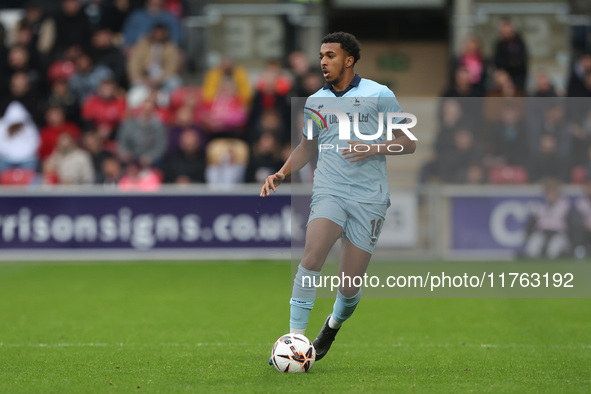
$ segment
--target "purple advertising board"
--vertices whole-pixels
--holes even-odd
[[[291,201],[290,195],[278,194],[264,200],[256,195],[246,194],[242,195],[206,194],[199,195],[143,194],[128,195],[122,194],[104,195],[38,195],[0,196],[0,251],[29,251],[87,249],[150,251],[162,248],[206,250],[221,249],[290,248],[292,228]]]
[[[451,197],[451,235],[450,246],[452,251],[514,251],[523,245],[525,238],[525,226],[531,210],[531,202],[540,201],[541,197],[536,195],[526,196],[509,196],[457,196]],[[571,201],[576,197],[570,195]]]

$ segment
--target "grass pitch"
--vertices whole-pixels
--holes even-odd
[[[260,392],[493,392],[591,392],[591,299],[363,299],[353,318],[342,329],[329,354],[306,374],[282,374],[266,364],[273,341],[288,331],[290,263],[249,262],[241,263],[212,262],[189,265],[164,263],[128,264],[41,265],[15,264],[0,266],[0,393],[75,393],[146,392],[163,393],[215,391]],[[332,299],[318,299],[306,334],[313,339],[332,307]]]

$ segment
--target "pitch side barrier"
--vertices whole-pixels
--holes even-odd
[[[47,188],[0,188],[0,261],[22,260],[26,261],[67,260],[79,261],[138,260],[294,259],[301,255],[309,206],[310,187],[306,185],[289,185],[285,184],[269,198],[259,198],[260,185],[241,185],[231,188],[201,186],[185,187],[167,186],[155,193],[125,192],[99,187],[81,187],[62,186]],[[532,202],[542,198],[541,188],[534,186],[451,186],[427,186],[419,190],[392,190],[390,207],[373,260],[386,261],[460,259],[478,260],[511,259],[523,241],[525,222]],[[568,186],[562,190],[571,200],[582,195],[582,187]]]

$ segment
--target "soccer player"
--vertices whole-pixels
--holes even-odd
[[[322,117],[323,107],[336,107],[345,113],[360,113],[359,128],[363,134],[375,135],[380,112],[386,129],[386,114],[402,112],[393,92],[385,86],[361,77],[355,73],[354,66],[360,58],[360,46],[355,37],[349,33],[337,32],[324,36],[320,50],[320,64],[326,83],[320,90],[308,98],[306,103],[307,119],[315,118],[312,138],[304,129],[304,136],[280,170],[267,178],[261,190],[260,197],[269,196],[289,175],[300,170],[318,152],[317,167],[315,171],[310,215],[307,226],[304,253],[294,280],[290,306],[290,332],[304,334],[316,295],[316,288],[310,280],[302,281],[303,276],[319,280],[321,270],[330,250],[338,239],[342,237],[339,276],[346,275],[352,278],[364,275],[375,247],[390,202],[387,180],[385,155],[413,153],[417,144],[401,128],[394,131],[394,138],[387,140],[384,134],[372,141],[363,140],[353,133],[350,139],[341,142],[340,149],[327,149],[339,145],[339,123],[330,117]],[[361,288],[349,283],[340,283],[333,309],[313,343],[316,350],[316,361],[325,356],[342,324],[352,315],[361,297]],[[405,119],[396,118],[394,123],[405,123]]]

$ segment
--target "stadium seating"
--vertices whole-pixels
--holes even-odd
[[[587,174],[585,169],[584,166],[577,166],[572,169],[571,174],[571,182],[574,184],[583,184],[587,178]]]
[[[518,166],[503,166],[497,167],[491,169],[489,173],[489,183],[499,185],[506,184],[516,184],[514,185],[527,184],[528,182],[528,175],[527,171],[524,167]]]
[[[63,79],[68,80],[75,72],[75,66],[73,62],[68,60],[60,60],[56,61],[49,66],[48,73],[48,79],[51,85],[58,80]]]
[[[14,168],[3,171],[0,175],[0,185],[27,185],[31,184],[34,180],[36,176],[35,171],[28,169],[17,168]]]

